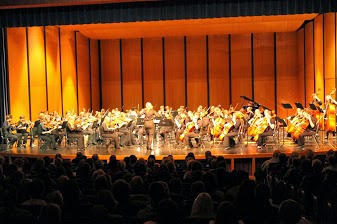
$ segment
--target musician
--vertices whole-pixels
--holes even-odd
[[[258,129],[261,130],[261,128],[264,129],[262,133],[258,134],[258,139],[257,141],[258,145],[258,149],[261,149],[264,145],[265,147],[265,138],[268,136],[272,136],[274,132],[275,125],[276,119],[271,116],[271,112],[269,110],[265,109],[264,112],[264,117],[259,119],[261,120],[255,125],[259,126]]]
[[[334,87],[332,91],[329,95],[328,94],[325,98],[325,114],[324,119],[325,117],[325,123],[326,139],[329,139],[329,134],[332,133],[335,137],[336,129],[336,109],[337,101],[332,98],[332,95],[335,94],[336,89]]]
[[[179,108],[177,111],[178,113],[174,119],[175,127],[175,136],[176,142],[178,145],[180,141],[179,136],[184,132],[185,128],[185,123],[186,125],[185,118],[186,120],[186,115],[183,110],[184,109]]]
[[[7,148],[12,148],[13,144],[16,142],[18,143],[17,147],[21,147],[22,141],[22,134],[18,133],[14,134],[11,132],[16,129],[15,125],[13,124],[12,123],[12,115],[8,114],[7,116],[6,114],[6,119],[3,124],[2,129],[3,129],[3,133],[4,137],[8,139],[9,141],[9,146],[8,144]]]
[[[146,102],[146,107],[144,111],[145,116],[144,121],[144,125],[146,136],[146,138],[147,150],[151,150],[151,146],[153,141],[153,138],[155,130],[154,117],[155,116],[159,117],[160,116],[153,108],[152,104],[150,102]]]
[[[78,139],[77,144],[78,150],[84,150],[84,136],[81,130],[80,124],[81,126],[81,121],[79,117],[72,116],[68,116],[68,120],[67,124],[66,131],[68,134],[68,138],[76,138]]]
[[[296,142],[300,148],[304,147],[305,141],[305,136],[311,136],[315,134],[316,132],[316,124],[317,120],[310,109],[306,109],[302,112],[303,118],[304,116],[302,123],[309,121],[309,125],[306,128],[299,136]],[[301,125],[300,123],[299,127]]]
[[[23,138],[23,142],[22,147],[26,148],[26,145],[28,136],[31,136],[30,142],[30,146],[32,147],[34,142],[34,138],[33,129],[30,130],[30,127],[31,129],[33,124],[34,126],[34,123],[25,120],[25,116],[24,115],[20,115],[20,119],[17,124],[18,124],[17,129],[17,133],[19,133],[21,134]],[[29,133],[28,131],[29,129]]]
[[[121,144],[122,146],[126,146],[135,145],[137,141],[136,140],[134,136],[130,130],[128,125],[132,122],[132,120],[128,118],[127,119],[124,112],[115,111],[115,123],[118,127],[118,133],[120,137],[121,135]]]
[[[234,137],[238,136],[240,128],[241,126],[242,128],[244,124],[243,115],[238,112],[235,113],[234,113],[228,118],[227,119],[227,123],[224,128],[224,133],[221,134],[219,138],[223,141],[223,143],[226,148],[227,149],[234,148],[235,146],[235,142]],[[226,133],[227,131],[227,135]]]
[[[198,147],[200,146],[199,139],[200,138],[202,133],[200,132],[202,125],[202,120],[200,119],[199,118],[197,113],[193,115],[194,114],[190,112],[189,115],[191,122],[190,120],[187,124],[186,122],[186,127],[188,127],[192,124],[193,124],[195,128],[194,129],[192,132],[188,131],[184,131],[183,135],[184,135],[185,150],[186,148],[187,150],[189,145],[189,148],[193,148],[193,143],[192,145],[191,139],[194,137]]]
[[[53,150],[55,150],[57,149],[55,145],[55,135],[52,134],[50,129],[49,131],[48,129],[45,125],[47,121],[45,115],[40,113],[39,118],[40,121],[37,128],[37,133],[38,137],[44,141],[44,143],[40,148],[41,151],[45,151],[47,148],[49,146],[53,148]]]
[[[118,132],[115,130],[118,128],[110,126],[111,122],[111,118],[107,116],[106,116],[101,126],[101,133],[102,137],[110,138],[113,141],[111,142],[106,143],[106,147],[108,148],[110,144],[115,143],[115,149],[121,149],[120,144]]]

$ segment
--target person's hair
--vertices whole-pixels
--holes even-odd
[[[206,191],[205,186],[205,184],[201,181],[196,181],[192,183],[191,188],[191,196],[192,198],[196,198],[199,194]]]
[[[153,206],[157,206],[157,205],[161,200],[165,199],[167,195],[166,194],[165,186],[162,183],[158,182],[155,182],[151,183],[148,190],[148,194],[151,200],[151,202]]]
[[[159,223],[164,224],[168,224],[175,223],[179,222],[180,218],[178,214],[179,214],[178,206],[175,202],[170,199],[163,199],[158,203],[157,210],[158,218]]]
[[[171,179],[169,182],[169,189],[171,193],[181,193],[182,187],[182,181],[178,178],[173,178],[175,179]]]
[[[109,211],[111,211],[115,209],[117,204],[117,202],[114,197],[112,192],[108,190],[99,190],[97,193],[96,205],[102,205]]]
[[[122,179],[119,179],[114,182],[112,186],[112,192],[114,197],[116,201],[120,203],[124,203],[128,202],[128,199],[131,192],[131,188],[129,183]]]
[[[219,224],[228,223],[228,224],[237,223],[238,221],[238,213],[236,208],[233,203],[228,201],[223,201],[225,202],[220,203],[220,205],[218,206],[216,215],[215,224]]]
[[[99,158],[98,153],[97,155],[96,153],[92,155],[92,158],[94,162],[98,160]]]
[[[46,201],[49,203],[53,203],[59,205],[62,209],[63,205],[63,195],[59,192],[61,191],[56,190],[54,191],[53,191],[46,196]]]
[[[291,199],[287,199],[280,203],[279,210],[278,212],[280,220],[280,223],[287,224],[295,224],[299,222],[301,218],[301,211],[299,203]]]
[[[39,217],[38,218],[38,223],[45,224],[58,224],[62,222],[62,214],[60,206],[58,204],[50,203],[46,205],[45,205],[41,208]]]
[[[31,182],[29,186],[29,190],[31,198],[38,199],[42,198],[43,195],[45,190],[45,185],[43,181],[39,179],[36,179]]]
[[[146,193],[144,184],[143,179],[139,176],[135,176],[131,179],[130,183],[131,189],[132,194],[144,194]]]
[[[202,192],[204,193],[200,193],[194,201],[192,206],[191,215],[192,216],[209,216],[213,215],[213,202],[211,197],[208,193]]]

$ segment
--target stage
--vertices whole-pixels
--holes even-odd
[[[299,148],[290,138],[278,138],[268,137],[266,146],[259,150],[256,143],[245,138],[233,148],[225,147],[221,142],[215,141],[211,141],[207,136],[203,139],[201,147],[187,148],[182,144],[176,145],[172,138],[168,144],[164,144],[164,141],[158,137],[154,142],[152,150],[147,150],[146,145],[141,145],[125,146],[117,150],[112,147],[107,148],[103,145],[96,146],[92,145],[85,148],[82,153],[89,157],[93,154],[98,154],[100,159],[108,161],[111,154],[116,156],[118,160],[123,160],[126,156],[134,155],[138,158],[142,158],[147,159],[150,154],[155,155],[157,160],[161,160],[168,155],[173,155],[175,160],[184,160],[187,154],[191,152],[194,153],[196,159],[205,159],[205,151],[210,151],[215,156],[224,156],[229,170],[240,169],[246,170],[252,176],[255,171],[264,161],[272,156],[273,152],[277,149],[289,156],[295,151],[302,155],[307,148],[313,150],[316,155],[325,155],[329,149],[335,150],[336,144],[336,139],[331,137],[329,140],[322,138],[321,134],[316,138],[320,141],[316,142],[309,138],[306,141],[305,148]],[[42,152],[38,147],[30,148],[27,143],[27,148],[18,148],[14,147],[10,149],[0,152],[4,156],[9,156],[13,158],[21,157],[30,158],[41,158],[47,156],[54,157],[56,153],[60,153],[64,159],[73,159],[78,151],[75,145],[66,146],[64,142],[57,150],[48,149]]]

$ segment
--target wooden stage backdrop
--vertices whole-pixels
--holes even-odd
[[[17,120],[20,114],[24,114],[31,120],[36,119],[40,110],[56,111],[63,115],[66,110],[77,112],[85,108],[95,110],[102,108],[117,108],[129,109],[133,106],[142,107],[149,100],[154,105],[169,105],[175,109],[181,105],[186,105],[192,112],[199,104],[205,107],[221,104],[224,108],[243,104],[240,96],[244,95],[269,108],[274,109],[283,118],[288,112],[282,108],[281,103],[302,102],[306,107],[311,100],[311,94],[321,89],[319,96],[322,100],[336,85],[336,13],[321,14],[301,27],[298,31],[283,33],[254,33],[227,35],[184,36],[147,38],[96,40],[90,39],[78,32],[54,26],[18,28],[7,28],[10,108],[10,112]],[[289,115],[295,112],[291,109]]]

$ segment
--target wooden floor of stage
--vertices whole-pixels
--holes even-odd
[[[160,160],[167,155],[172,155],[177,160],[184,160],[186,155],[190,152],[194,153],[196,159],[204,159],[205,151],[210,151],[215,156],[223,156],[227,159],[261,158],[266,158],[271,157],[273,152],[277,149],[289,156],[292,152],[296,151],[300,153],[305,151],[305,149],[312,149],[317,154],[324,154],[331,149],[336,149],[337,144],[336,139],[331,137],[329,140],[322,138],[321,134],[316,138],[320,140],[317,145],[312,139],[307,139],[304,148],[298,148],[296,144],[291,141],[293,140],[286,138],[280,138],[273,139],[268,136],[266,148],[258,149],[256,142],[245,139],[239,144],[232,148],[225,147],[222,143],[217,141],[214,142],[204,138],[202,147],[187,148],[182,144],[176,145],[172,138],[169,144],[165,144],[161,139],[157,137],[158,141],[154,141],[152,150],[147,150],[146,146],[137,145],[121,147],[121,149],[107,148],[104,146],[89,146],[82,150],[83,154],[90,156],[96,152],[102,160],[109,160],[110,155],[116,155],[117,159],[122,160],[125,156],[135,155],[139,158],[147,159],[149,155],[155,155],[156,159]],[[5,156],[19,157],[36,158],[47,156],[54,157],[56,153],[60,153],[64,159],[73,159],[78,151],[75,144],[65,148],[65,142],[56,150],[49,149],[42,151],[37,147],[31,148],[28,143],[26,148],[18,148],[14,147],[8,150],[2,151],[0,153]]]

